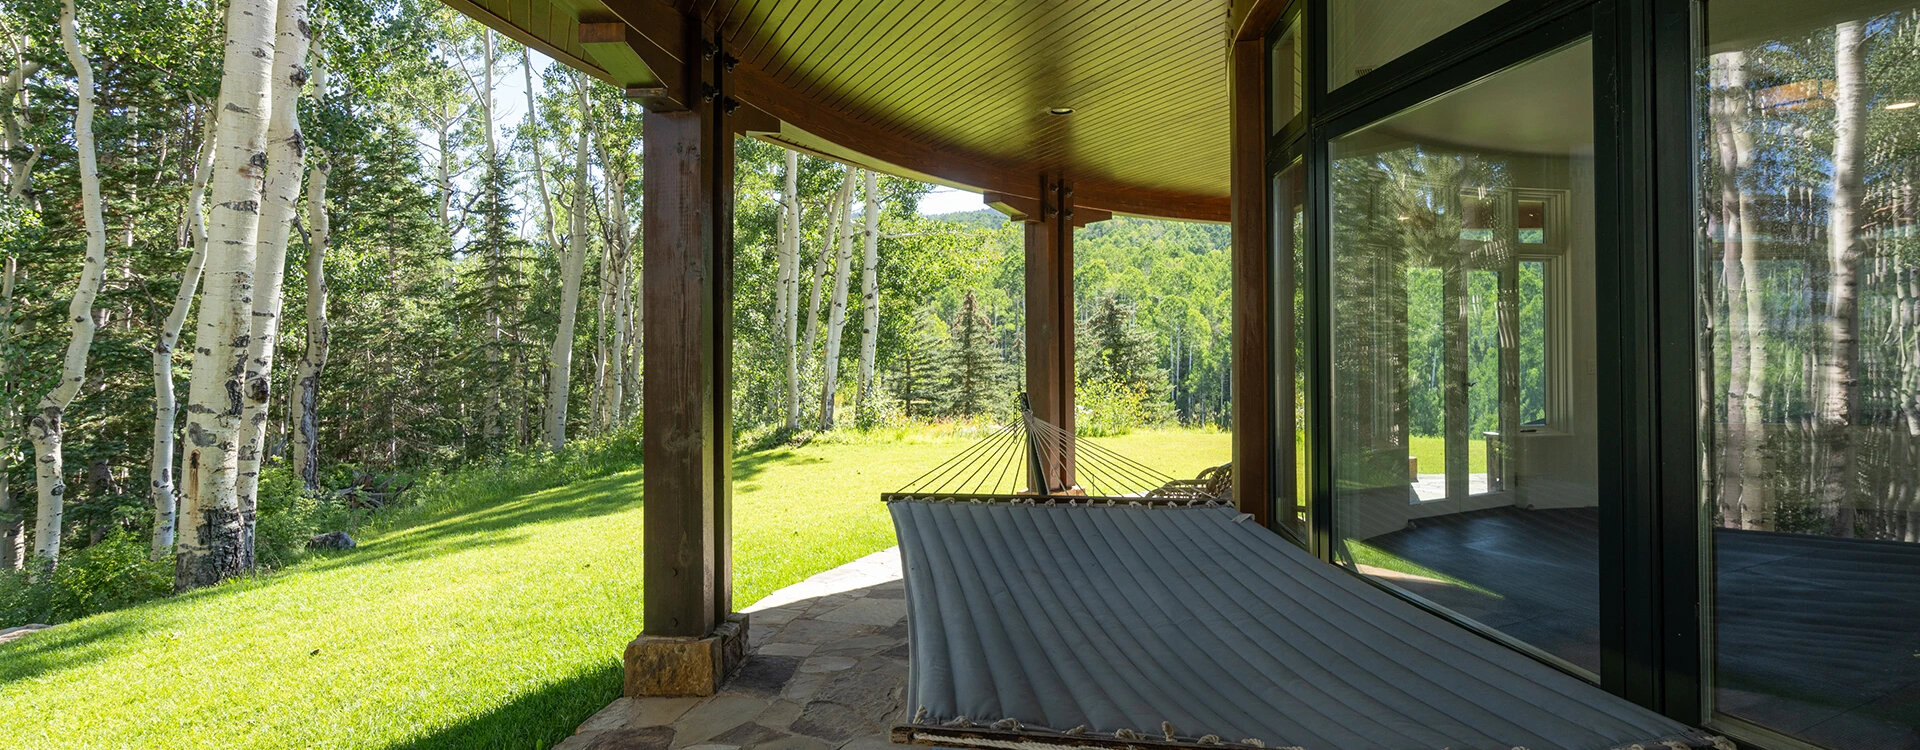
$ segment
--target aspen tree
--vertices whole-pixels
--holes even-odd
[[[1861,233],[1868,96],[1863,23],[1854,21],[1837,25],[1834,102],[1835,112],[1828,236],[1830,265],[1827,356],[1822,369],[1824,387],[1821,422],[1829,441],[1823,498],[1836,536],[1854,537],[1852,500],[1854,443],[1852,432],[1857,426],[1859,393],[1857,365],[1859,350],[1859,267],[1865,248]]]
[[[243,571],[244,549],[236,484],[242,384],[251,329],[250,316],[263,187],[276,9],[270,0],[231,0],[225,19],[225,46],[214,164],[209,190],[208,242],[192,372],[188,392],[185,469],[182,476],[175,587],[184,590],[212,584]]]
[[[5,193],[9,202],[23,200],[33,169],[45,149],[41,144],[28,144],[24,136],[29,127],[25,115],[27,108],[25,84],[43,68],[39,61],[21,60],[0,79],[0,153],[6,153],[4,177]]]
[[[306,271],[306,346],[295,372],[295,423],[291,440],[293,469],[308,490],[318,489],[318,460],[319,456],[318,413],[320,379],[329,355],[330,333],[326,309],[328,294],[324,264],[331,238],[330,223],[326,205],[330,167],[324,150],[315,150],[313,168],[309,171],[307,198],[308,224]]]
[[[826,341],[823,359],[823,378],[819,425],[821,430],[830,430],[835,426],[834,399],[837,382],[839,359],[844,330],[852,251],[852,187],[855,177],[854,170],[849,169],[843,188],[844,199],[838,214],[842,224],[839,233],[833,280],[833,293],[826,333]]]
[[[588,131],[586,126],[590,113],[587,89],[576,73],[575,83],[578,90],[581,125],[575,150],[574,198],[569,215],[569,236],[562,260],[562,291],[557,332],[551,346],[548,365],[548,388],[545,420],[546,444],[553,451],[560,451],[566,443],[566,426],[571,383],[572,357],[580,288],[588,246],[587,212]],[[540,179],[543,206],[547,205],[545,179],[543,175]],[[530,117],[534,106],[530,74],[528,76]],[[534,146],[537,172],[542,171],[539,167],[538,144],[536,139]]]
[[[62,447],[64,413],[81,388],[96,327],[93,304],[102,283],[105,264],[105,229],[93,128],[95,84],[92,67],[80,45],[74,0],[65,0],[59,22],[59,32],[63,48],[76,73],[78,104],[73,124],[80,180],[87,248],[79,282],[68,308],[69,338],[58,383],[41,400],[27,422],[34,449],[38,503],[34,547],[39,566],[50,570],[60,554],[65,488]]]
[[[15,439],[13,424],[0,424],[0,570],[17,570],[24,564],[26,557],[24,526],[10,488],[9,468],[12,458],[12,446]],[[0,350],[11,342],[13,329],[17,259],[9,256],[4,262],[4,275],[0,277]],[[0,356],[0,413],[12,413],[12,379],[11,360]]]
[[[820,325],[819,317],[825,284],[829,281],[830,263],[838,232],[843,221],[841,213],[849,202],[854,180],[853,170],[848,167],[841,185],[829,207],[827,219],[821,233],[822,240],[810,278],[809,310],[801,350],[802,355],[811,357]]]
[[[271,104],[267,140],[267,167],[259,222],[250,318],[251,325],[242,391],[243,396],[236,492],[242,523],[244,568],[253,567],[253,532],[257,506],[257,490],[266,430],[282,309],[288,239],[295,220],[305,168],[305,148],[298,113],[299,97],[309,77],[305,58],[311,39],[306,0],[281,0],[279,4],[270,94]]]
[[[798,253],[802,218],[797,186],[798,152],[786,149],[782,214],[782,231],[779,239],[778,318],[783,336],[781,341],[784,357],[786,384],[786,428],[791,431],[799,429],[800,403],[798,331],[799,265]]]
[[[325,271],[325,261],[331,240],[331,223],[327,207],[328,185],[331,166],[325,149],[316,149],[308,173],[307,200],[305,343],[303,353],[296,365],[293,383],[291,453],[294,472],[308,491],[317,490],[319,454],[318,413],[320,379],[330,352],[330,329],[327,314],[328,290]],[[326,56],[316,41],[313,52],[312,93],[316,108],[325,102],[327,94]]]
[[[857,421],[871,418],[879,323],[878,250],[880,198],[877,187],[877,175],[869,169],[865,174],[865,196],[864,262],[862,272],[863,302],[862,338],[855,412]]]
[[[173,370],[175,349],[194,300],[206,258],[207,232],[204,219],[206,189],[212,166],[215,144],[214,131],[215,115],[209,112],[195,164],[195,172],[185,207],[184,242],[192,249],[168,316],[164,321],[152,355],[155,392],[153,442],[150,458],[150,497],[154,510],[150,555],[155,560],[163,560],[172,553],[175,535],[177,497],[173,471],[176,448],[175,435],[178,409]]]

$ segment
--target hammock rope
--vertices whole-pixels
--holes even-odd
[[[1103,499],[1137,501],[1176,498],[1186,500],[1224,497],[1229,486],[1219,482],[1180,480],[1034,416],[1023,393],[1019,415],[1004,425],[993,426],[985,436],[885,498],[937,498],[990,500],[1029,499]]]

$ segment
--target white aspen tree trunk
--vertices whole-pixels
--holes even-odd
[[[620,293],[626,297],[626,352],[620,361],[620,372],[626,376],[626,401],[620,402],[620,424],[633,424],[639,413],[639,400],[641,396],[641,385],[639,381],[639,325],[644,312],[638,300],[639,295],[634,287],[634,269],[640,265],[630,258],[620,281]]]
[[[792,270],[790,248],[788,242],[792,211],[792,193],[783,185],[777,201],[774,253],[776,262],[776,276],[774,305],[771,318],[772,344],[778,349],[785,345],[786,318],[788,307],[788,283]],[[791,177],[790,169],[786,174]]]
[[[326,203],[330,168],[325,151],[316,151],[308,182],[308,255],[306,261],[306,347],[295,371],[295,422],[292,438],[292,460],[295,473],[309,491],[318,489],[319,440],[318,431],[319,385],[330,350],[330,330],[326,309],[328,294],[325,272],[325,259],[330,243],[330,220]]]
[[[541,225],[545,231],[548,244],[557,252],[562,251],[556,230],[553,213],[553,203],[545,172],[543,149],[539,139],[536,135],[529,138],[529,147],[534,163],[534,169],[542,210]],[[522,46],[523,81],[527,101],[529,122],[533,124],[533,130],[537,131],[537,105],[529,47]]]
[[[822,232],[822,242],[810,278],[809,310],[801,350],[801,356],[811,358],[820,324],[820,314],[824,288],[829,279],[830,265],[842,219],[839,213],[850,199],[854,176],[852,168],[847,168],[842,184],[829,207],[827,220]]]
[[[1743,468],[1739,489],[1741,496],[1737,518],[1741,528],[1758,529],[1764,524],[1764,514],[1769,505],[1766,459],[1761,448],[1765,399],[1765,380],[1768,367],[1764,298],[1760,266],[1760,252],[1753,192],[1734,181],[1743,308],[1729,310],[1729,318],[1745,315],[1738,332],[1744,342],[1735,343],[1734,357],[1745,355],[1742,365],[1746,379],[1743,387],[1741,455]],[[1745,175],[1751,169],[1754,149],[1753,136],[1746,126],[1751,99],[1745,67],[1745,52],[1729,53],[1728,128],[1737,175]]]
[[[15,437],[13,425],[9,421],[0,425],[0,570],[16,570],[22,567],[26,559],[24,523],[11,490],[9,475]],[[17,259],[9,256],[5,261],[4,277],[0,277],[0,349],[11,344],[14,308],[14,292],[17,275]],[[0,407],[0,414],[11,414],[13,405],[11,399],[12,372],[7,358],[0,358]]]
[[[24,115],[28,104],[24,84],[42,69],[42,63],[35,61],[23,61],[0,80],[0,101],[7,105],[5,117],[0,119],[0,150],[7,154],[7,169],[4,176],[7,200],[20,202],[30,182],[30,175],[43,150],[42,146],[26,144],[24,133],[28,127]]]
[[[610,348],[609,370],[610,378],[606,408],[608,423],[616,429],[623,423],[623,405],[626,400],[626,362],[631,330],[630,284],[631,252],[625,233],[624,176],[618,169],[609,174],[610,182],[608,192],[611,205],[609,211],[615,230],[614,242],[618,248],[618,261],[613,278],[613,298],[614,321],[613,338]]]
[[[821,430],[832,430],[835,425],[834,398],[836,390],[840,350],[844,331],[851,262],[853,229],[851,211],[853,200],[851,186],[854,180],[854,171],[850,169],[846,179],[845,199],[838,213],[841,220],[834,271],[832,301],[826,332],[826,342],[823,357],[823,376],[819,426]]]
[[[242,389],[252,325],[249,321],[265,167],[276,10],[271,0],[231,0],[226,17],[226,41],[216,137],[216,153],[209,193],[208,245],[188,396],[185,469],[182,478],[175,584],[177,591],[209,585],[242,572],[244,549],[236,484],[238,469]]]
[[[482,30],[483,84],[476,97],[480,106],[484,132],[484,154],[487,170],[493,169],[498,157],[494,115],[494,31],[490,27]],[[489,340],[484,356],[489,376],[496,376],[502,373],[504,331],[502,311],[497,307],[496,289],[499,283],[497,262],[492,265],[483,281],[486,308],[483,317]],[[500,413],[504,400],[504,392],[511,387],[512,377],[508,376],[485,386],[487,392],[482,401],[481,417],[483,433],[490,447],[497,439],[504,425]],[[499,248],[488,248],[489,253],[501,252]]]
[[[565,447],[568,407],[571,385],[572,358],[580,287],[587,250],[587,206],[588,132],[584,126],[590,114],[587,87],[576,72],[575,82],[579,95],[579,110],[583,126],[579,132],[575,151],[574,200],[569,219],[569,237],[562,263],[563,284],[558,326],[549,355],[547,410],[545,417],[545,438],[548,449],[557,452]],[[543,205],[547,199],[543,175],[540,179]],[[529,89],[529,107],[533,107],[533,95]],[[541,171],[536,154],[536,172]]]
[[[59,22],[61,43],[76,73],[78,103],[74,123],[87,248],[79,282],[68,309],[69,336],[59,381],[42,399],[28,421],[28,430],[34,446],[38,503],[33,552],[41,568],[51,570],[60,553],[65,485],[62,448],[64,412],[81,389],[96,327],[93,306],[104,277],[106,236],[93,130],[95,84],[91,65],[79,43],[74,0],[65,0]]]
[[[150,497],[154,510],[150,555],[153,560],[163,560],[172,554],[175,535],[176,486],[174,481],[175,431],[178,410],[174,384],[174,352],[197,290],[205,260],[207,233],[204,221],[205,197],[215,146],[214,117],[209,114],[196,161],[196,169],[185,207],[186,238],[192,249],[169,314],[163,323],[152,357],[155,389],[153,443],[150,459]]]
[[[251,311],[252,326],[242,389],[243,398],[236,491],[242,523],[243,568],[252,568],[259,473],[262,465],[282,309],[288,239],[295,220],[305,169],[305,151],[298,110],[300,95],[309,77],[305,56],[311,41],[306,0],[279,0],[270,95],[271,105],[267,141],[267,168],[259,223]]]
[[[602,406],[606,397],[612,353],[609,347],[611,336],[609,329],[612,323],[610,307],[610,296],[607,291],[608,279],[613,263],[612,258],[613,248],[612,243],[603,241],[602,254],[598,270],[594,335],[595,355],[595,369],[593,385],[587,408],[592,434],[602,434],[607,427]]]
[[[494,119],[494,109],[493,96],[495,89],[495,49],[494,32],[491,27],[485,27],[482,34],[483,64],[483,76],[484,84],[479,96],[484,126],[486,157],[490,162],[497,157],[497,140]]]
[[[436,123],[437,149],[435,164],[435,186],[438,198],[437,205],[437,218],[440,225],[450,237],[455,233],[451,213],[453,199],[453,171],[452,138],[451,133],[454,123],[451,119],[441,119]]]
[[[880,199],[877,186],[877,174],[870,170],[864,176],[865,205],[864,258],[862,273],[863,305],[862,336],[856,404],[856,419],[863,419],[871,416],[877,349],[879,318],[878,249]]]
[[[629,346],[624,365],[629,385],[627,389],[628,397],[625,407],[626,421],[630,424],[638,419],[644,398],[643,383],[643,348],[644,316],[643,291],[634,272],[635,263],[629,262],[625,283],[631,302]]]
[[[306,491],[318,490],[319,441],[318,430],[319,385],[330,350],[330,330],[327,314],[328,291],[325,272],[325,260],[331,237],[327,201],[330,166],[326,150],[318,149],[313,154],[308,176],[307,193],[305,345],[301,358],[296,362],[289,408],[291,425],[289,438],[292,467]],[[313,51],[312,93],[316,108],[325,102],[327,94],[326,56],[321,47],[321,40],[315,39]]]
[[[609,347],[607,397],[604,407],[606,422],[612,429],[622,424],[623,408],[626,398],[626,367],[631,328],[630,270],[632,266],[632,247],[628,231],[625,198],[626,173],[623,166],[603,169],[609,201],[607,213],[610,230],[608,234],[614,266],[611,273],[611,290],[610,308],[613,319]]]
[[[1858,267],[1865,247],[1859,232],[1864,189],[1863,171],[1867,107],[1864,26],[1858,21],[1839,24],[1836,29],[1836,63],[1834,145],[1829,215],[1830,269],[1828,336],[1829,351],[1823,364],[1824,398],[1821,420],[1831,444],[1828,449],[1828,468],[1823,485],[1824,505],[1831,511],[1835,536],[1854,536],[1851,489],[1854,442],[1850,433],[1856,425],[1858,397]]]
[[[780,241],[779,320],[783,336],[781,343],[785,361],[786,393],[786,430],[798,430],[801,411],[799,373],[800,352],[798,348],[799,250],[802,217],[797,182],[798,152],[788,149],[786,153],[783,198],[783,223]]]

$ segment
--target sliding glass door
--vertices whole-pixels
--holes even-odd
[[[1553,0],[1301,0],[1269,36],[1285,86],[1268,94],[1276,120],[1269,155],[1277,268],[1276,335],[1276,441],[1298,448],[1282,459],[1307,483],[1277,493],[1282,525],[1305,534],[1315,552],[1460,623],[1591,679],[1621,696],[1767,749],[1920,750],[1920,0]]]
[[[1704,9],[1697,81],[1699,172],[1698,296],[1704,308],[1698,333],[1703,411],[1701,496],[1710,562],[1710,701],[1716,717],[1841,750],[1920,749],[1920,223],[1920,7],[1909,2],[1713,0]]]
[[[1598,394],[1593,374],[1595,284],[1593,48],[1584,40],[1508,68],[1330,140],[1332,325],[1333,497],[1337,561],[1595,679],[1600,671]]]

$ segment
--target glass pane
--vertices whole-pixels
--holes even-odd
[[[1548,374],[1547,369],[1548,346],[1547,279],[1549,260],[1523,260],[1518,264],[1519,370],[1519,419],[1522,434],[1547,425]],[[1523,226],[1522,243],[1525,236]]]
[[[1700,65],[1700,278],[1703,411],[1703,498],[1712,562],[1713,704],[1718,715],[1735,717],[1826,747],[1845,749],[1920,748],[1920,232],[1916,232],[1916,184],[1920,163],[1920,7],[1883,1],[1712,0]]]
[[[1331,0],[1328,9],[1329,61],[1327,90],[1333,90],[1409,52],[1501,4],[1505,0]]]
[[[1305,165],[1297,161],[1273,178],[1275,240],[1273,310],[1274,361],[1275,459],[1281,473],[1276,484],[1275,520],[1304,539],[1309,528],[1305,465],[1306,406],[1307,390],[1306,329],[1305,208]]]
[[[1413,486],[1413,500],[1419,502],[1444,500],[1446,496],[1446,462],[1445,427],[1448,338],[1443,299],[1445,274],[1442,269],[1430,267],[1409,267],[1405,269],[1407,352],[1406,397],[1410,422],[1407,472]]]
[[[1335,522],[1339,558],[1365,573],[1592,673],[1599,670],[1597,387],[1589,369],[1550,387],[1546,350],[1594,351],[1593,125],[1591,44],[1584,42],[1519,65],[1335,140],[1332,145]],[[1564,194],[1572,230],[1554,262],[1570,263],[1569,305],[1544,305],[1546,260],[1520,256],[1543,251],[1520,242],[1521,195]],[[1549,387],[1568,393],[1567,422],[1553,431],[1519,430],[1525,404],[1539,413]],[[1522,386],[1527,357],[1532,357],[1531,386]]]
[[[1292,121],[1303,109],[1303,51],[1300,19],[1296,16],[1273,43],[1269,53],[1270,73],[1269,124],[1276,134]]]
[[[1518,241],[1522,244],[1531,244],[1538,245],[1547,243],[1546,217],[1547,203],[1541,200],[1519,200],[1517,204],[1516,224],[1518,229]]]

